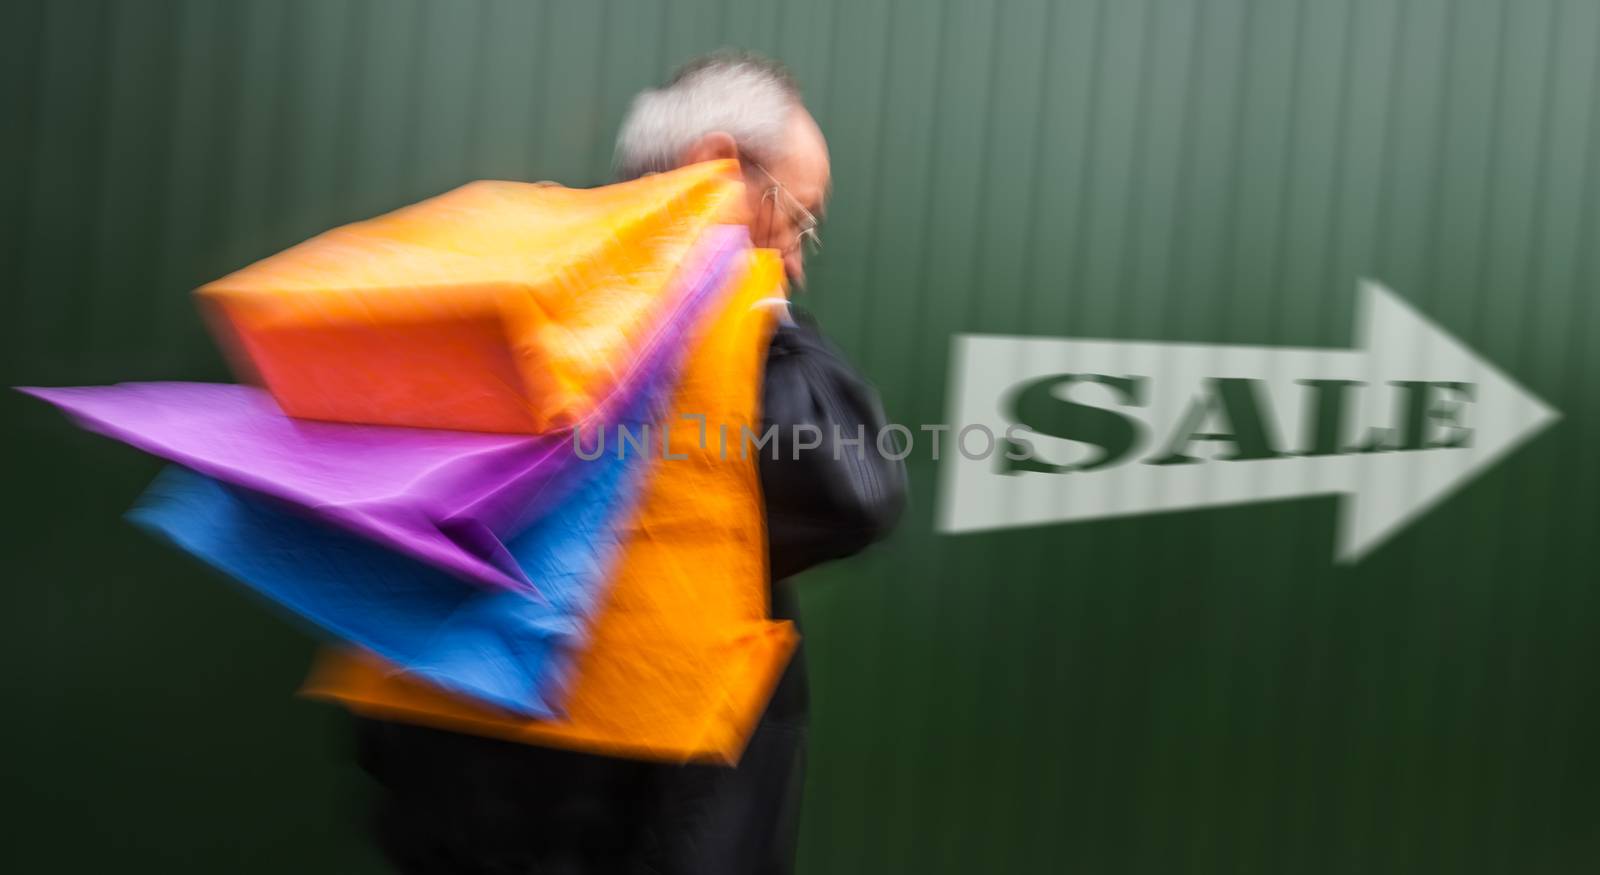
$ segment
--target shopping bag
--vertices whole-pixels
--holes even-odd
[[[516,182],[479,181],[380,217],[334,229],[200,288],[199,300],[242,375],[265,386],[289,416],[342,422],[514,433],[543,433],[581,422],[622,377],[631,350],[665,321],[665,289],[704,232],[740,208],[742,184],[734,161],[715,161],[587,191]]]
[[[762,359],[772,326],[772,310],[757,303],[781,289],[782,269],[774,251],[751,250],[748,270],[704,337],[692,351],[668,411],[686,434],[699,437],[689,417],[705,416],[706,440],[671,440],[672,457],[659,458],[649,469],[636,512],[618,532],[619,555],[581,652],[575,655],[560,717],[534,720],[460,696],[367,650],[343,648],[326,651],[304,686],[306,695],[345,704],[357,713],[530,743],[657,760],[736,762],[797,640],[792,624],[768,620],[769,591],[761,497],[753,448],[743,438],[758,431]]]
[[[537,587],[506,549],[503,540],[561,501],[585,466],[575,465],[571,430],[533,436],[306,421],[287,417],[263,390],[234,384],[137,383],[112,386],[23,390],[59,407],[79,424],[220,481],[276,501],[307,516],[479,584],[515,588]],[[734,225],[709,228],[681,271],[671,313],[625,367],[626,377],[587,418],[591,432],[629,420],[619,417],[652,385],[657,396],[670,392],[683,357],[686,339],[748,245],[747,231]]]

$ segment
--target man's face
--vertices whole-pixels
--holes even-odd
[[[798,109],[792,116],[787,134],[787,147],[781,156],[757,166],[747,160],[744,167],[751,218],[750,229],[754,246],[777,249],[782,255],[785,270],[791,281],[799,285],[804,279],[804,261],[807,246],[803,236],[808,229],[815,233],[815,223],[822,218],[831,189],[831,169],[826,141],[809,113]]]

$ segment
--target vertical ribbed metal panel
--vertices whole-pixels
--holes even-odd
[[[816,713],[801,861],[807,872],[1581,872],[1600,862],[1595,665],[1600,656],[1595,578],[1600,398],[1600,5],[1590,0],[1116,0],[544,3],[375,0],[124,2],[57,0],[0,7],[0,207],[8,385],[225,377],[185,293],[191,287],[312,234],[484,176],[594,184],[607,178],[610,139],[631,95],[692,54],[729,43],[780,55],[794,67],[833,146],[837,192],[808,300],[837,340],[879,384],[893,419],[910,425],[944,418],[952,334],[974,332],[1298,347],[1350,347],[1356,278],[1378,277],[1565,416],[1357,565],[1331,564],[1336,500],[1328,497],[950,537],[933,534],[934,465],[914,456],[915,506],[890,545],[803,581]],[[7,396],[3,679],[10,871],[371,870],[335,714],[291,698],[307,640],[117,519],[156,465],[75,431],[38,406]]]

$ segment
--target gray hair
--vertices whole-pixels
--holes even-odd
[[[768,161],[782,152],[785,131],[794,110],[803,106],[797,82],[781,63],[752,53],[724,51],[696,58],[678,70],[663,88],[645,90],[636,96],[622,122],[617,137],[614,165],[618,179],[631,179],[647,173],[668,171],[677,166],[684,152],[707,134],[721,131],[730,135],[740,148]]]

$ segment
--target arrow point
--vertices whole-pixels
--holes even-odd
[[[1375,454],[1370,461],[1371,469],[1360,477],[1342,503],[1337,561],[1348,564],[1359,559],[1522,444],[1560,420],[1561,414],[1378,281],[1363,278],[1359,283],[1358,338],[1368,357],[1369,372],[1375,381],[1413,380],[1468,383],[1472,390],[1462,419],[1472,430],[1470,446]]]

